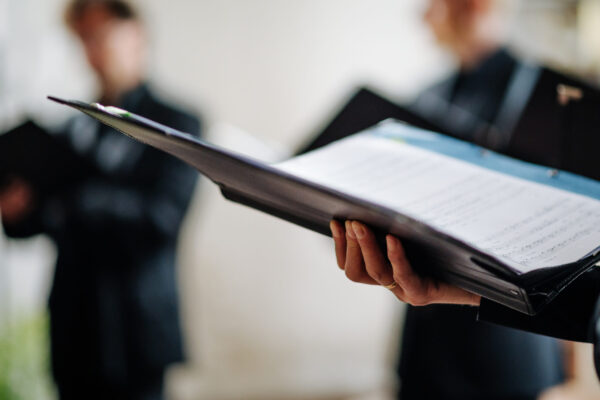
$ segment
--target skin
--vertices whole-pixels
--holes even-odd
[[[115,103],[122,94],[139,85],[143,79],[144,73],[146,46],[146,39],[143,28],[140,22],[133,20],[123,20],[112,15],[101,4],[88,6],[78,20],[72,26],[73,31],[79,39],[84,48],[88,63],[98,78],[102,93],[102,101],[108,103]]]
[[[477,295],[439,281],[417,275],[409,264],[400,240],[392,235],[386,235],[387,255],[380,250],[373,233],[367,226],[357,221],[346,221],[344,225],[334,220],[329,224],[335,244],[335,250],[338,267],[345,271],[347,277],[354,282],[388,287],[393,294],[401,301],[416,306],[422,306],[432,304],[460,304],[478,306],[481,298]]]
[[[100,84],[101,92],[101,103],[112,104],[116,103],[122,94],[136,87],[142,82],[144,75],[146,40],[142,25],[139,21],[118,19],[111,14],[100,4],[88,6],[79,19],[72,26],[73,31],[83,45],[88,63],[96,75]],[[2,213],[2,220],[7,224],[17,223],[26,217],[34,208],[34,195],[32,186],[24,180],[16,177],[15,180],[0,192],[0,209]]]
[[[424,21],[429,27],[439,44],[455,55],[462,69],[467,70],[475,67],[490,54],[497,50],[504,43],[506,34],[505,19],[498,10],[498,0],[431,0],[424,16]]]
[[[18,222],[27,216],[33,208],[35,197],[30,185],[20,178],[13,178],[4,190],[0,194],[0,210],[3,222],[10,224]]]

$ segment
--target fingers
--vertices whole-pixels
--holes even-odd
[[[392,269],[381,250],[372,231],[362,224],[355,221],[352,224],[352,228],[359,244],[366,271],[369,276],[380,285],[387,286],[394,283]]]
[[[424,278],[415,273],[412,267],[406,257],[403,247],[398,239],[389,234],[386,238],[388,257],[392,266],[394,279],[399,284],[394,293],[400,300],[415,306],[422,306],[435,303],[447,303],[443,297],[449,286],[428,278]]]
[[[338,266],[343,269],[350,280],[361,283],[388,286],[395,283],[397,286],[390,288],[393,294],[402,301],[417,306],[421,306],[436,303],[479,305],[480,297],[457,287],[428,278],[422,277],[415,273],[406,257],[403,247],[398,239],[391,235],[386,236],[387,256],[379,249],[374,233],[362,223],[346,221],[345,227],[336,221],[332,221],[330,226],[335,243],[335,249]]]
[[[335,245],[335,251],[337,263],[340,269],[345,270],[346,248],[345,231],[339,222],[333,219],[330,223],[330,227],[334,241]]]
[[[399,286],[392,291],[400,300],[415,306],[422,306],[435,303],[452,304],[479,305],[480,297],[463,289],[441,282],[428,278],[424,278],[415,273],[407,259],[400,241],[392,235],[388,235],[386,238],[388,257],[392,266],[394,279]]]
[[[359,283],[378,284],[375,280],[370,277],[365,268],[365,264],[363,258],[362,251],[350,221],[346,221],[345,228],[346,226],[346,252],[345,261],[346,259],[345,268],[346,276],[351,280]]]
[[[347,221],[344,228],[338,221],[334,220],[330,222],[330,227],[334,240],[336,257],[337,263],[340,269],[344,270],[348,278],[355,282],[369,284],[379,284],[371,278],[365,269],[363,258],[359,244],[349,221]]]
[[[415,291],[419,289],[420,283],[420,279],[416,274],[409,263],[405,255],[403,247],[398,239],[391,235],[387,235],[386,238],[387,256],[392,266],[394,280],[398,283],[398,285],[408,291]]]

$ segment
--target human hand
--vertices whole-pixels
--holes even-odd
[[[387,257],[381,251],[376,241],[374,233],[363,224],[356,221],[346,221],[344,226],[337,221],[333,220],[330,225],[335,244],[335,249],[338,266],[345,271],[347,277],[354,282],[383,286],[390,290],[400,300],[415,306],[422,306],[435,303],[448,304],[460,304],[478,306],[481,298],[477,295],[460,288],[429,278],[421,277],[414,272],[405,255],[403,247],[400,241],[392,235],[386,235]]]
[[[591,400],[595,399],[597,400],[600,393],[597,382],[591,381],[566,381],[568,382],[550,388],[541,393],[537,399],[540,400]]]
[[[32,210],[34,203],[34,197],[32,188],[27,182],[19,178],[13,178],[0,192],[0,211],[3,221],[8,224],[12,224],[17,223],[27,216]]]

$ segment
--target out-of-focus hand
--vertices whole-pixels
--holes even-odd
[[[585,400],[600,399],[600,384],[594,366],[594,361],[592,356],[593,348],[592,344],[586,343],[579,343],[567,341],[561,341],[565,357],[564,364],[565,368],[565,381],[559,385],[547,389],[538,396],[538,400]]]
[[[335,244],[335,249],[338,266],[345,271],[347,277],[354,282],[383,286],[391,290],[398,299],[411,305],[420,306],[437,303],[446,304],[461,304],[478,306],[480,302],[480,296],[451,285],[431,279],[421,277],[414,272],[406,257],[401,242],[392,235],[386,235],[387,255],[383,254],[376,241],[374,233],[363,224],[356,221],[346,221],[345,226],[334,220],[330,225]]]
[[[0,191],[0,211],[3,221],[8,224],[12,224],[17,223],[26,217],[32,210],[34,203],[34,196],[31,186],[25,181],[19,178],[13,178],[7,186]]]
[[[597,400],[600,393],[600,390],[597,385],[590,384],[589,382],[585,382],[571,381],[558,386],[553,387],[543,392],[538,398],[538,400]]]

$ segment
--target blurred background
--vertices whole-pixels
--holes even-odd
[[[203,181],[198,188],[180,240],[178,273],[188,362],[169,371],[168,392],[171,399],[388,399],[394,386],[394,372],[403,306],[381,288],[354,285],[340,276],[329,239],[223,200],[215,187]],[[437,44],[423,22],[424,0],[302,0],[285,2],[274,0],[146,0],[136,2],[149,28],[151,43],[149,78],[155,88],[204,116],[206,139],[265,160],[283,159],[324,125],[356,86],[367,84],[399,101],[409,101],[423,88],[451,72],[455,66]],[[93,99],[96,88],[79,44],[62,24],[63,0],[0,0],[0,130],[11,128],[27,114],[44,124],[59,124],[73,114],[45,100],[47,94],[68,98]],[[54,392],[48,369],[46,305],[56,250],[48,239],[42,236],[26,240],[0,240],[0,399],[54,399]],[[517,53],[595,82],[600,74],[600,0],[515,0],[510,46]],[[579,383],[578,399],[600,397],[588,345],[576,346]]]

